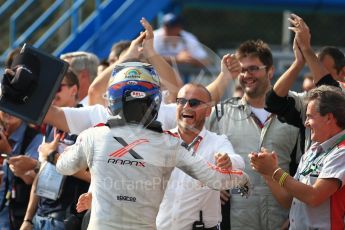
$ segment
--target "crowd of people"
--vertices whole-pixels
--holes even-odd
[[[327,46],[317,53],[312,49],[310,29],[302,18],[292,13],[290,17],[290,29],[294,34],[293,50],[295,59],[273,86],[274,67],[272,53],[268,44],[261,40],[249,40],[241,43],[234,54],[227,54],[222,57],[219,75],[207,86],[193,82],[183,83],[179,74],[174,68],[174,64],[187,64],[196,67],[207,65],[207,54],[194,35],[182,29],[182,18],[172,14],[163,16],[163,26],[155,31],[145,18],[140,19],[144,30],[134,41],[121,41],[113,45],[107,61],[101,61],[92,53],[79,51],[63,54],[60,58],[70,64],[41,127],[36,127],[0,110],[0,149],[2,161],[2,177],[0,189],[0,229],[47,229],[172,229],[176,230],[201,229],[274,229],[345,229],[345,96],[344,92],[345,62],[344,54],[337,47]],[[295,92],[290,90],[306,64],[310,71],[303,84],[303,91]],[[16,48],[7,60],[5,74],[14,75],[17,67],[12,65],[14,59],[21,55]],[[221,101],[227,86],[238,81],[235,96]]]

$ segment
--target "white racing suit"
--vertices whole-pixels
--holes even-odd
[[[249,184],[248,176],[241,171],[222,170],[195,154],[194,155],[181,146],[181,140],[169,134],[142,128],[137,125],[112,125],[111,127],[105,126],[90,128],[79,135],[75,145],[68,147],[60,157],[56,165],[59,172],[66,175],[71,175],[82,169],[89,167],[91,173],[93,194],[91,214],[89,229],[156,229],[155,222],[160,203],[163,197],[166,184],[175,165],[189,175],[210,187],[218,190],[239,187],[248,188]]]

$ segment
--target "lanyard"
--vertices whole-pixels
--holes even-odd
[[[183,148],[184,146],[189,152],[192,147],[193,149],[193,154],[191,155],[195,155],[200,143],[202,139],[202,137],[200,136],[196,136],[193,140],[189,145],[187,143],[183,142],[182,144]]]
[[[264,122],[265,123],[261,123],[260,119],[254,114],[256,113],[251,112],[251,113],[250,115],[256,124],[260,129],[264,129],[263,128],[268,120],[270,120],[272,116],[272,114],[269,115]]]
[[[338,139],[337,140],[328,150],[321,154],[317,154],[309,160],[308,161],[305,168],[301,171],[300,175],[305,176],[310,174],[316,172],[319,166],[319,165],[332,150],[339,144],[343,141],[345,140],[345,134]]]

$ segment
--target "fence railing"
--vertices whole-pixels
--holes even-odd
[[[58,12],[67,3],[63,0],[57,0],[52,3],[37,19],[30,19],[34,21],[25,31],[18,35],[17,29],[22,21],[23,17],[30,17],[30,15],[28,16],[25,14],[30,14],[30,8],[33,4],[39,2],[36,0],[26,0],[11,16],[9,22],[9,45],[7,49],[2,53],[0,57],[0,61],[3,62],[6,58],[9,52],[14,48],[20,46],[27,41],[36,34],[40,28],[41,30],[45,23],[52,22],[53,18],[52,16]],[[67,11],[63,13],[61,17],[49,27],[47,29],[34,43],[35,47],[39,48],[47,42],[52,36],[66,21],[70,20],[71,24],[69,33],[66,34],[66,39],[70,34],[74,34],[81,22],[80,19],[79,11],[81,7],[86,1],[84,0],[74,0],[72,4]],[[0,8],[0,15],[8,11],[15,2],[15,0],[7,0]],[[95,9],[92,11],[98,12],[94,10],[100,5],[100,0],[95,0]]]
[[[171,0],[96,0],[92,1],[80,0],[73,0],[71,5],[70,1],[59,0],[51,1],[27,0],[21,5],[17,2],[10,0],[0,7],[0,11],[4,12],[10,8],[15,3],[17,8],[10,18],[9,23],[9,45],[0,57],[0,63],[4,61],[13,48],[20,46],[24,43],[28,42],[37,48],[40,48],[57,56],[63,52],[82,50],[93,52],[102,58],[108,53],[111,46],[115,41],[126,39],[132,39],[142,28],[139,22],[141,17],[145,17],[151,21],[157,14],[171,3]],[[37,6],[42,8],[33,8]]]

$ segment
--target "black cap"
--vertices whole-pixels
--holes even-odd
[[[9,73],[5,73],[3,77],[1,86],[2,96],[6,98],[14,103],[19,104],[27,103],[37,85],[38,78],[40,73],[40,63],[39,59],[35,56],[27,52],[23,51],[15,57],[12,63],[11,68],[15,73],[13,76]]]
[[[13,61],[11,67],[11,69],[15,69],[19,66],[24,66],[30,70],[31,71],[36,75],[38,76],[40,72],[40,63],[38,58],[32,54],[27,52],[22,52],[16,56]]]

